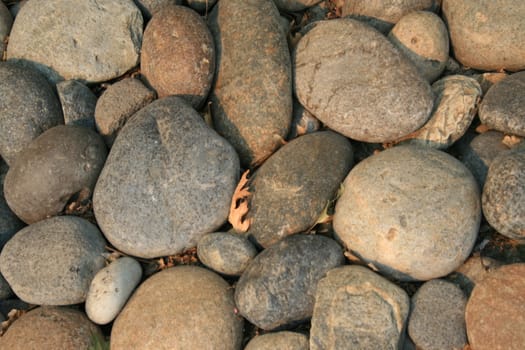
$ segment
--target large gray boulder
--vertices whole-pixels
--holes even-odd
[[[96,219],[106,237],[117,249],[134,256],[149,258],[175,254],[196,246],[198,241],[204,234],[216,231],[225,221],[228,215],[232,196],[238,179],[239,169],[239,159],[232,146],[212,129],[208,127],[198,113],[182,99],[172,96],[157,100],[139,111],[127,122],[115,141],[95,188],[93,203]]]

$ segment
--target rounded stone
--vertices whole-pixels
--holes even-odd
[[[501,153],[491,164],[489,168],[486,181],[483,188],[482,201],[483,212],[490,225],[503,235],[515,240],[525,240],[525,149],[521,150],[518,149]]]
[[[448,26],[452,46],[455,58],[465,66],[476,69],[488,71],[503,70],[517,71],[525,69],[525,20],[525,2],[512,0],[467,0],[463,1],[449,0],[442,0],[442,7],[443,16]]]
[[[266,161],[257,171],[250,180],[250,209],[246,217],[251,223],[247,233],[261,246],[267,247],[290,235],[305,231],[314,226],[330,200],[334,198],[342,182],[353,164],[353,153],[351,144],[347,139],[340,135],[331,131],[325,131],[305,135],[293,140],[281,148]]]
[[[208,127],[198,113],[182,99],[172,96],[155,101],[139,111],[127,122],[116,139],[95,188],[93,203],[96,219],[107,239],[118,249],[133,256],[149,258],[176,254],[196,246],[198,241],[204,234],[215,231],[225,222],[228,215],[232,196],[238,180],[239,160],[232,146],[212,129]]]
[[[419,280],[428,280],[446,275],[462,264],[470,254],[477,236],[481,218],[480,197],[476,181],[463,164],[448,154],[433,149],[406,145],[393,147],[366,159],[355,166],[344,181],[344,190],[336,205],[333,224],[337,236],[352,253],[380,270],[385,274],[404,281]]]
[[[272,350],[276,349],[283,350],[309,350],[309,341],[306,335],[299,333],[287,331],[279,331],[281,332],[268,333],[256,336],[250,340],[250,341],[243,350]]]
[[[341,247],[333,240],[323,236],[313,235],[295,235],[286,238],[266,249],[257,256],[243,273],[236,286],[235,293],[235,301],[240,314],[256,326],[265,330],[269,330],[292,325],[294,323],[304,321],[312,316],[315,294],[317,283],[327,271],[342,264],[344,260]]]
[[[109,86],[99,98],[97,101],[94,114],[97,131],[102,135],[108,146],[112,145],[119,131],[130,117],[155,99],[155,93],[144,85],[140,80],[132,78],[125,78]]]
[[[21,8],[11,31],[7,53],[7,58],[21,60],[43,72],[49,80],[54,82],[71,79],[76,79],[91,83],[101,82],[118,77],[137,65],[142,38],[143,19],[139,10],[130,0],[107,0],[72,2],[68,0],[50,0],[48,1],[29,1]]]
[[[179,266],[164,270],[152,276],[140,285],[114,323],[111,334],[111,349],[117,350],[124,349],[204,349],[241,349],[243,320],[235,314],[235,305],[233,299],[233,289],[218,275],[208,270],[193,266]]]
[[[470,346],[477,350],[492,350],[496,349],[515,350],[521,350],[525,341],[525,296],[525,264],[521,263],[503,266],[493,271],[475,286],[468,301],[465,314],[467,333]]]
[[[177,5],[181,5],[183,1],[181,0],[133,0],[138,7],[141,11],[145,19],[149,20],[155,13],[160,11],[166,6]]]
[[[25,225],[11,210],[8,205],[4,197],[4,182],[5,176],[8,170],[7,164],[0,158],[0,251],[1,251],[6,242],[13,237],[16,232],[24,227]]]
[[[11,14],[6,6],[3,2],[0,2],[0,58],[3,57],[6,48],[5,41],[8,36],[9,36],[13,22],[13,18]]]
[[[96,226],[81,218],[70,216],[63,216],[47,219],[26,227],[19,231],[4,247],[0,255],[0,268],[1,272],[17,296],[24,301],[32,304],[43,305],[68,305],[81,303],[85,301],[91,280],[104,265],[105,240]]]
[[[7,164],[12,165],[18,154],[35,138],[46,130],[63,122],[60,104],[51,86],[42,75],[31,69],[23,67],[12,62],[0,62],[0,93],[1,97],[0,102],[0,153]]]
[[[215,128],[222,135],[235,147],[244,166],[259,165],[280,147],[289,130],[292,116],[292,92],[291,63],[287,40],[281,25],[279,12],[272,0],[249,1],[243,0],[220,0],[211,12],[208,23],[216,44],[217,56],[217,68],[215,84],[210,96],[212,102],[211,106]]]
[[[95,323],[100,324],[106,324],[114,320],[114,319],[122,309],[135,288],[139,283],[142,276],[142,269],[139,263],[135,260],[129,257],[122,257],[102,269],[96,274],[91,282],[87,295],[85,306],[87,316]]]
[[[388,36],[392,43],[410,59],[418,69],[421,74],[430,82],[435,81],[441,74],[444,70],[449,56],[449,41],[448,32],[446,26],[439,16],[432,12],[424,11],[415,11],[407,14],[398,21],[391,31]]]
[[[257,250],[251,242],[243,236],[238,234],[225,232],[217,232],[206,235],[200,239],[197,247],[197,251],[199,259],[203,264],[219,273],[232,276],[240,276],[257,254]]]
[[[56,86],[58,94],[62,107],[65,125],[73,125],[86,127],[91,129],[95,129],[95,121],[94,117],[95,113],[95,107],[97,102],[97,98],[91,90],[84,84],[76,80],[68,80],[58,83]]]
[[[412,299],[412,303],[411,312],[408,324],[408,333],[410,337],[415,344],[417,349],[426,350],[458,349],[463,349],[467,343],[465,324],[465,310],[467,299],[461,289],[452,283],[442,280],[436,279],[427,282],[420,287]]]
[[[287,12],[295,12],[302,11],[317,4],[321,2],[323,0],[275,0],[275,3],[279,10]]]
[[[75,196],[82,200],[88,199],[92,193],[107,156],[107,151],[103,140],[95,131],[82,127],[60,125],[46,131],[30,143],[19,155],[16,162],[9,170],[6,176],[4,186],[5,197],[9,206],[18,217],[28,224],[53,216],[57,215],[63,211],[70,200],[75,200]]]
[[[217,0],[186,0],[187,4],[193,9],[200,12],[205,12],[203,13],[207,14],[207,12],[211,11],[212,7],[216,4]]]
[[[310,350],[331,349],[348,349],[348,345],[352,344],[352,349],[360,350],[377,349],[399,349],[402,344],[405,325],[409,311],[409,299],[405,291],[386,279],[366,268],[361,266],[354,265],[335,268],[329,271],[318,283],[310,332]]]
[[[166,6],[152,18],[145,29],[141,54],[141,72],[156,91],[159,97],[163,97],[171,95],[178,95],[186,100],[195,108],[199,108],[205,100],[211,87],[215,68],[215,53],[213,39],[208,28],[197,12],[187,7],[179,6]]]
[[[521,136],[525,136],[525,95],[522,93],[525,88],[525,71],[510,75],[492,86],[488,91],[483,100],[479,108],[479,116],[482,123],[493,129],[509,134],[513,134]]]
[[[467,296],[470,296],[474,286],[482,280],[495,269],[501,266],[502,262],[485,256],[475,255],[465,261],[460,267],[447,277],[447,280],[459,286]]]
[[[420,74],[412,63],[401,53],[381,34],[367,25],[352,19],[338,19],[320,22],[305,35],[298,43],[295,56],[295,91],[301,104],[330,128],[352,139],[369,142],[386,142],[398,139],[420,128],[430,116],[433,104],[433,95],[429,84]]]
[[[87,349],[92,347],[95,338],[103,339],[103,336],[99,328],[88,320],[86,316],[81,312],[73,309],[54,307],[39,307],[24,314],[10,326],[6,332],[0,339],[0,348],[14,350],[39,349],[57,349],[70,350]]]

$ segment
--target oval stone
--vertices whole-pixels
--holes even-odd
[[[187,7],[179,6],[166,6],[153,17],[145,29],[141,54],[141,72],[156,91],[159,97],[163,97],[171,95],[177,95],[183,98],[195,108],[199,108],[206,98],[211,87],[215,68],[215,53],[213,39],[208,28],[197,12]]]
[[[258,327],[267,330],[288,326],[294,323],[303,321],[311,317],[314,305],[314,300],[317,283],[327,271],[342,264],[344,260],[341,247],[333,240],[323,236],[315,235],[295,235],[286,238],[266,249],[257,256],[243,273],[236,286],[235,293],[235,301],[241,315]]]
[[[230,141],[239,154],[242,164],[246,166],[260,164],[282,145],[282,141],[288,133],[292,115],[291,61],[285,35],[281,28],[279,12],[272,0],[220,0],[210,14],[209,23],[215,41],[217,53],[217,69],[215,85],[211,94],[213,119],[216,130]]]
[[[250,340],[250,341],[243,350],[272,350],[276,349],[283,350],[309,350],[309,343],[308,338],[306,335],[299,333],[287,331],[279,331],[281,332],[268,333],[256,336]]]
[[[67,203],[77,194],[83,200],[88,199],[92,193],[99,174],[104,164],[107,154],[106,147],[103,140],[96,132],[84,127],[68,126],[62,125],[49,129],[28,145],[19,155],[16,162],[9,170],[5,179],[4,190],[6,201],[15,214],[25,222],[29,224],[58,214],[63,211]]]
[[[139,282],[142,276],[142,269],[139,263],[135,260],[129,257],[122,257],[112,263],[99,271],[94,277],[90,285],[86,300],[85,307],[87,315],[92,321],[98,324],[106,324],[112,321],[121,310]]]
[[[111,350],[127,350],[131,348],[138,350],[161,349],[228,349],[241,350],[243,319],[235,315],[235,305],[233,299],[233,289],[221,278],[216,274],[208,270],[193,266],[179,266],[164,270],[154,275],[140,285],[114,323],[111,334]]]
[[[416,130],[424,124],[430,116],[433,104],[433,95],[429,84],[420,74],[412,63],[402,54],[381,34],[367,25],[352,19],[337,19],[320,22],[299,41],[295,56],[295,91],[300,102],[320,120],[332,129],[355,140],[370,142],[388,142],[402,137]]]
[[[171,96],[153,102],[135,114],[126,124],[115,141],[95,188],[93,203],[96,219],[106,237],[117,249],[134,256],[148,258],[177,254],[188,248],[195,247],[198,241],[205,233],[214,232],[225,222],[229,212],[231,198],[238,180],[239,160],[232,146],[207,125],[196,111],[179,97]]]
[[[330,200],[334,198],[342,182],[353,164],[353,153],[351,144],[347,139],[340,135],[331,131],[323,131],[302,136],[286,144],[273,155],[260,167],[251,180],[250,189],[252,196],[250,200],[250,210],[247,217],[251,222],[248,234],[252,236],[259,245],[267,247],[287,236],[304,231],[315,225],[317,220]]]
[[[333,224],[337,236],[349,250],[366,262],[373,265],[386,275],[402,280],[427,280],[447,275],[464,262],[470,253],[476,239],[481,219],[480,196],[476,181],[466,167],[456,159],[446,153],[425,147],[407,146],[396,146],[364,160],[355,166],[344,181],[344,190],[336,205]]]
[[[12,62],[0,62],[0,93],[1,97],[0,102],[0,153],[7,164],[12,165],[17,156],[30,142],[47,129],[63,123],[63,119],[59,101],[51,86],[41,74],[32,69],[23,67]]]
[[[68,305],[81,303],[85,301],[91,280],[104,265],[105,241],[97,227],[86,220],[71,216],[60,216],[41,221],[26,227],[19,231],[4,247],[0,255],[0,268],[1,272],[17,296],[24,301],[31,304],[44,305]]]

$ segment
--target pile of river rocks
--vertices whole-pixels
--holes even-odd
[[[407,0],[401,1],[321,0],[3,0],[0,4],[0,220],[0,349],[157,349],[523,349],[525,343],[525,83],[525,2],[510,0]]]

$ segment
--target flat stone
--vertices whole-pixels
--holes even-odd
[[[379,349],[399,349],[403,342],[403,334],[409,311],[409,299],[406,293],[399,287],[365,267],[355,265],[341,267],[330,270],[318,283],[315,299],[315,306],[311,322],[310,339],[310,349],[348,349],[350,344],[352,349],[360,350]]]
[[[502,265],[502,263],[489,257],[477,255],[478,256],[473,256],[466,260],[464,264],[463,264],[446,278],[451,282],[459,286],[468,297],[470,296],[474,286],[482,280],[494,270]]]
[[[423,76],[430,82],[435,81],[441,74],[444,70],[449,56],[449,40],[447,27],[439,16],[429,11],[415,11],[407,14],[398,21],[390,32],[388,36],[392,43],[410,59],[418,69]]]
[[[388,142],[402,137],[420,128],[429,119],[433,104],[433,95],[429,84],[420,74],[412,63],[401,53],[381,34],[369,26],[353,19],[337,19],[328,21],[321,21],[302,37],[297,46],[295,56],[295,92],[301,104],[330,128],[352,139],[369,142]]]
[[[321,2],[321,0],[275,0],[275,3],[278,8],[282,11],[289,12],[295,12],[302,11],[317,4]]]
[[[251,221],[248,233],[260,246],[267,247],[290,235],[305,231],[314,226],[330,200],[334,198],[342,182],[353,164],[353,153],[351,144],[347,139],[340,135],[331,131],[323,131],[302,136],[288,143],[271,156],[257,171],[250,180],[250,209],[246,218]]]
[[[103,140],[96,132],[84,127],[60,125],[47,130],[33,141],[20,152],[15,163],[9,170],[5,179],[4,188],[5,198],[10,208],[20,219],[29,224],[57,215],[63,211],[68,203],[75,200],[76,195],[80,201],[89,199],[92,193],[99,174],[103,168],[107,153],[106,147]]]
[[[323,236],[315,235],[295,235],[286,238],[266,249],[257,256],[244,272],[236,285],[235,294],[235,301],[240,314],[256,326],[265,330],[269,330],[292,325],[297,322],[304,321],[312,316],[315,294],[317,283],[327,271],[342,264],[344,260],[341,247],[333,240]]]
[[[449,147],[463,136],[471,124],[477,112],[477,106],[482,94],[482,92],[479,84],[475,79],[461,75],[451,75],[439,80],[432,85],[432,90],[436,98],[434,104],[435,106],[430,118],[421,129],[408,136],[408,143],[426,146],[438,149],[445,149]]]
[[[513,134],[521,136],[525,136],[525,97],[522,92],[525,88],[525,72],[520,72],[508,76],[492,86],[488,91],[483,100],[479,108],[479,115],[481,122],[493,129],[509,134]]]
[[[487,71],[504,70],[517,71],[525,69],[525,23],[523,19],[525,15],[525,2],[517,2],[512,0],[483,1],[473,0],[457,1],[453,0],[442,0],[442,7],[443,16],[448,26],[454,55],[464,66]]]
[[[283,350],[309,350],[309,341],[306,335],[299,333],[287,331],[281,331],[279,332],[267,333],[262,335],[258,335],[251,339],[244,349],[245,350],[272,350],[276,349]]]
[[[131,257],[122,257],[97,272],[92,281],[87,296],[85,306],[87,316],[95,323],[100,324],[106,324],[114,320],[114,319],[122,309],[135,288],[139,283],[142,276],[142,269],[139,263]]]
[[[99,98],[96,105],[94,114],[97,131],[102,135],[108,146],[112,145],[119,131],[130,117],[155,99],[155,92],[145,86],[140,80],[132,78],[125,78],[109,86]]]
[[[197,246],[197,251],[199,259],[203,264],[219,273],[232,276],[240,276],[258,253],[256,248],[247,238],[240,234],[224,232],[209,233],[200,239]]]
[[[39,307],[23,315],[9,327],[5,334],[0,339],[0,347],[13,350],[40,349],[59,349],[70,350],[87,349],[93,346],[94,337],[104,338],[99,328],[88,320],[86,316],[80,311],[66,308],[52,307]]]
[[[138,64],[142,37],[143,20],[140,11],[130,0],[106,0],[74,2],[67,0],[50,0],[48,1],[29,1],[21,8],[11,31],[7,53],[7,58],[20,60],[40,70],[52,82],[71,79],[76,79],[90,83],[103,82],[120,76]]]
[[[439,279],[435,279],[427,282],[421,286],[412,298],[412,303],[411,312],[408,324],[408,333],[415,344],[417,349],[428,350],[456,349],[461,350],[467,343],[464,314],[467,300],[462,290],[454,284]]]
[[[187,7],[179,6],[166,6],[153,17],[145,29],[141,54],[141,72],[160,97],[172,95],[178,95],[187,101],[195,108],[200,108],[207,97],[212,84],[215,68],[215,54],[213,38],[206,24],[197,12]]]
[[[475,286],[468,301],[465,314],[467,333],[470,346],[477,350],[492,350],[496,349],[515,350],[522,349],[525,342],[525,303],[525,278],[525,263],[502,266],[495,270]]]
[[[0,62],[0,93],[1,97],[0,102],[0,153],[7,164],[12,165],[18,154],[35,138],[47,129],[63,123],[63,119],[59,102],[51,86],[41,74],[34,70],[20,66],[12,62]]]
[[[86,220],[71,216],[61,216],[44,220],[26,227],[18,232],[4,247],[0,255],[0,268],[1,272],[17,296],[25,302],[38,305],[68,305],[81,303],[85,301],[91,280],[94,276],[104,265],[105,241],[97,227]]]
[[[486,181],[483,189],[482,200],[483,213],[491,226],[495,228],[498,232],[512,239],[521,240],[525,240],[525,149],[518,149],[501,153],[491,164],[489,168]]]
[[[407,145],[393,147],[362,161],[352,169],[343,184],[344,190],[336,205],[333,224],[337,236],[353,254],[379,269],[382,273],[400,280],[428,280],[444,276],[453,271],[463,263],[469,255],[475,243],[481,219],[480,196],[475,179],[462,163],[446,153],[429,148]]]
[[[3,57],[6,48],[5,41],[9,34],[13,23],[13,18],[11,14],[6,6],[3,2],[0,2],[0,57]]]
[[[288,133],[292,114],[292,95],[291,62],[286,38],[281,26],[279,12],[272,0],[251,1],[239,0],[220,0],[214,8],[209,17],[209,25],[214,38],[217,52],[217,68],[215,85],[211,93],[213,119],[216,130],[227,139],[236,149],[244,166],[259,165],[282,145],[282,141]]]
[[[56,86],[58,94],[62,107],[65,125],[73,125],[86,127],[91,129],[95,129],[95,121],[94,117],[95,113],[95,107],[97,102],[97,98],[89,88],[84,84],[76,80],[68,80],[58,83]]]
[[[233,288],[218,275],[208,270],[193,266],[177,266],[160,272],[152,276],[140,285],[114,323],[111,334],[111,349],[118,350],[122,349],[126,350],[131,348],[139,350],[156,349],[241,349],[242,338],[243,320],[234,313],[235,307],[233,296]]]
[[[232,196],[238,180],[239,160],[232,146],[212,129],[207,126],[199,114],[182,99],[172,96],[155,101],[139,111],[126,123],[115,141],[95,188],[93,203],[96,219],[107,239],[118,249],[133,256],[149,258],[176,254],[196,246],[198,241],[204,234],[216,231],[225,222],[228,215]]]

